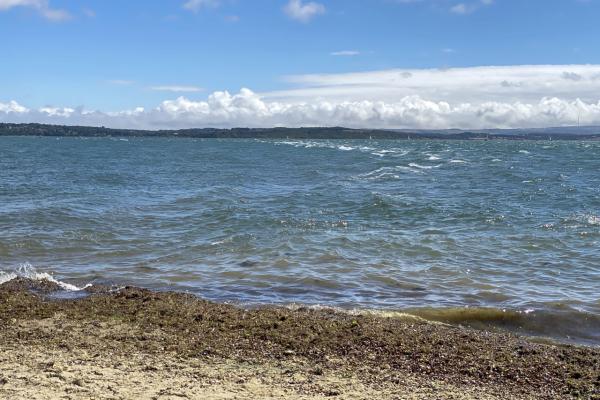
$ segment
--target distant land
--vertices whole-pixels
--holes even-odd
[[[340,127],[272,128],[234,128],[228,129],[206,128],[171,130],[150,130],[116,129],[97,127],[54,125],[32,123],[28,124],[22,124],[0,123],[0,136],[39,136],[62,137],[175,137],[198,138],[220,138],[224,139],[243,138],[282,139],[379,139],[406,140],[412,139],[443,140],[600,140],[600,126],[562,127],[522,129],[494,129],[472,130],[449,129],[445,130],[416,130],[352,129]]]

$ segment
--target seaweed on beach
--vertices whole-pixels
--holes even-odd
[[[387,318],[369,314],[355,315],[327,309],[267,307],[246,309],[231,305],[208,302],[188,294],[153,291],[132,287],[115,290],[100,287],[90,288],[88,297],[75,300],[57,300],[47,296],[51,291],[60,289],[47,282],[35,282],[20,278],[0,285],[0,347],[11,343],[29,344],[42,342],[51,348],[75,348],[121,355],[139,353],[152,355],[173,354],[183,358],[201,360],[233,360],[246,363],[279,362],[297,362],[310,367],[314,374],[351,372],[358,375],[364,383],[373,386],[388,384],[408,375],[458,386],[487,386],[519,398],[584,398],[597,399],[600,394],[600,350],[586,347],[536,343],[511,334],[473,330],[410,318]]]

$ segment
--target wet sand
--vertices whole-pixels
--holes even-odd
[[[57,299],[51,295],[59,288],[53,283],[17,279],[0,285],[0,398],[15,399],[266,399],[271,398],[304,399],[328,398],[343,399],[600,399],[600,349],[539,343],[507,333],[495,333],[432,323],[412,318],[389,318],[373,315],[351,315],[330,310],[296,309],[269,307],[248,310],[229,305],[211,303],[190,295],[178,293],[158,293],[137,288],[114,290],[102,287],[88,288],[89,296],[81,299]]]

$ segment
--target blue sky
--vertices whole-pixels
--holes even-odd
[[[589,123],[596,122],[600,83],[600,47],[596,44],[600,36],[600,0],[186,0],[138,1],[0,0],[1,61],[0,66],[0,121],[69,122],[154,127],[254,125],[251,114],[259,112],[256,125],[333,125],[354,109],[346,107],[349,101],[358,107],[365,102],[380,102],[384,108],[368,105],[371,117],[350,122],[352,126],[411,127],[435,127],[468,123],[461,119],[437,119],[447,103],[451,108],[495,103],[518,108],[519,104],[540,108],[537,112],[544,114],[545,100],[557,99],[573,109],[548,120],[532,120],[532,124],[570,124],[575,114],[589,116]],[[417,122],[395,114],[392,119],[382,120],[385,106],[431,111],[431,105],[441,107],[434,116],[423,115]],[[501,91],[476,91],[467,76],[486,74],[486,83],[499,75],[505,76],[496,85]],[[527,125],[526,114],[509,121],[490,119],[480,121],[473,126],[497,126]],[[412,79],[387,92],[386,70]],[[219,108],[238,104],[235,119],[212,118]],[[430,70],[440,71],[435,88],[428,87],[425,78]],[[268,113],[279,112],[277,119],[260,119],[263,105]],[[545,75],[536,73],[535,66],[556,66]],[[458,88],[456,76],[443,72],[457,69],[462,79]],[[214,93],[221,102],[216,110],[209,102]],[[523,81],[524,76],[537,78],[536,84]],[[336,106],[335,115],[322,112]],[[506,67],[501,70],[481,67]]]

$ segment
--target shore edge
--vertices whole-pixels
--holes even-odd
[[[86,288],[87,296],[71,299],[56,295],[61,290],[56,283],[16,278],[0,286],[0,398],[153,398],[157,399],[188,398],[222,399],[233,398],[278,398],[301,399],[326,398],[351,399],[359,398],[550,399],[571,398],[600,399],[600,349],[576,346],[540,343],[508,333],[482,331],[406,318],[390,318],[367,313],[355,315],[326,309],[267,307],[249,309],[209,302],[188,294],[169,292],[158,292],[132,287],[115,290],[99,286]]]

